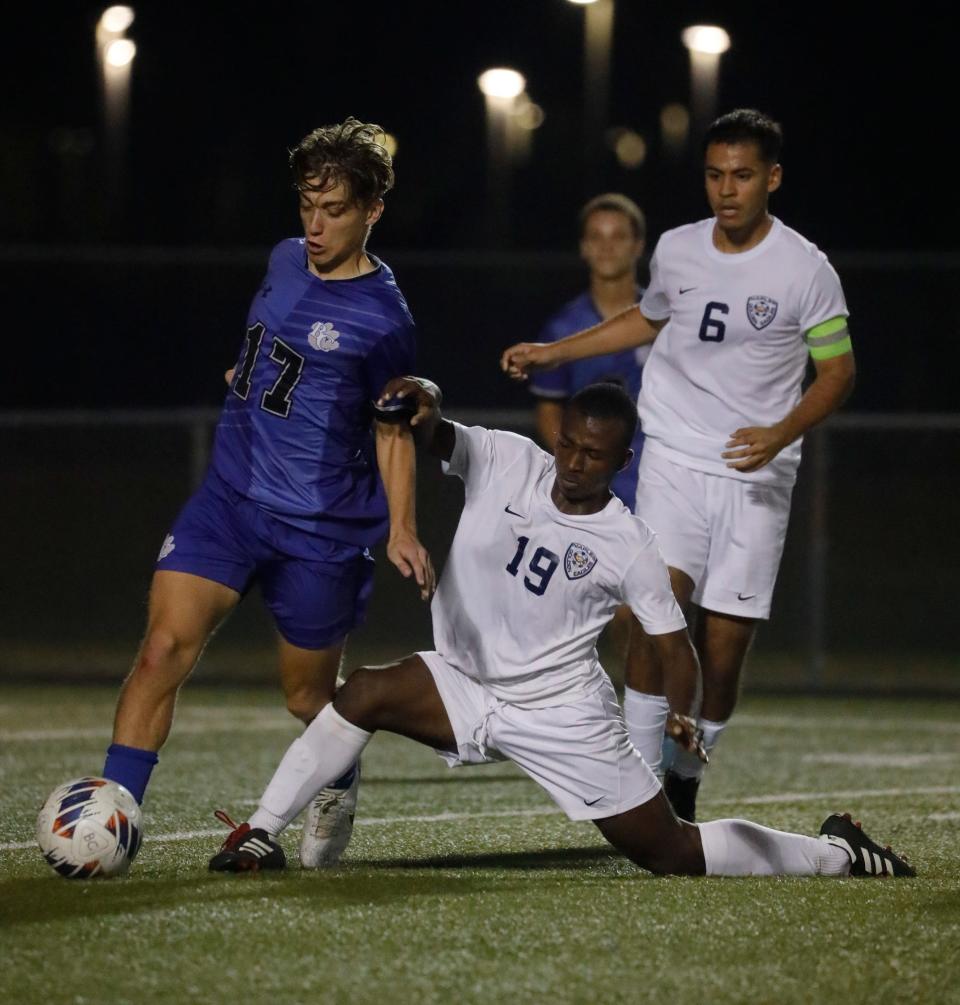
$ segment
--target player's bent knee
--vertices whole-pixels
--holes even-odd
[[[170,678],[179,682],[187,676],[199,653],[200,646],[190,643],[175,633],[163,628],[156,628],[148,631],[140,650],[134,669],[135,673],[153,678]]]
[[[360,667],[351,674],[347,681],[338,692],[334,701],[337,711],[355,725],[370,732],[382,728],[382,720],[389,707],[389,675],[379,669]]]
[[[321,691],[315,688],[308,688],[286,694],[286,706],[289,713],[294,717],[308,725],[333,698],[333,694],[325,690]]]

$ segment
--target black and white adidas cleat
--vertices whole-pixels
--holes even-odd
[[[894,853],[889,846],[881,847],[864,833],[859,822],[854,822],[849,813],[830,815],[820,828],[820,838],[847,852],[851,860],[850,876],[859,877],[891,876],[896,877],[913,877],[917,874],[904,858]]]
[[[214,816],[232,830],[223,843],[219,852],[210,859],[209,871],[236,872],[256,872],[262,870],[283,870],[286,866],[286,858],[282,847],[261,828],[252,829],[248,823],[237,825],[223,810],[216,810]]]

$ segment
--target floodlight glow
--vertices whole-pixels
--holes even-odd
[[[104,56],[105,60],[110,66],[117,67],[124,67],[130,65],[136,54],[136,44],[131,40],[123,38],[114,40],[107,46]]]
[[[683,44],[691,51],[697,53],[722,54],[730,48],[730,36],[723,28],[716,26],[697,25],[686,28],[682,33]]]
[[[633,169],[640,167],[645,161],[647,153],[647,145],[642,136],[633,130],[623,129],[615,141],[614,148],[615,154],[619,162],[623,167]]]
[[[573,3],[579,5],[586,5],[591,4],[597,2],[597,0],[569,0]]]
[[[689,129],[689,122],[690,118],[688,110],[682,104],[672,103],[664,106],[660,113],[660,122],[663,133],[672,139],[684,139]]]
[[[131,7],[124,5],[115,5],[106,9],[101,16],[100,25],[105,31],[114,34],[120,34],[127,30],[134,21],[135,14]]]
[[[526,82],[522,74],[512,69],[506,68],[493,68],[486,71],[478,77],[478,86],[484,95],[491,98],[511,99],[515,98],[525,90]]]
[[[396,137],[390,133],[384,133],[382,139],[382,143],[392,159],[396,155],[398,147],[398,142]]]

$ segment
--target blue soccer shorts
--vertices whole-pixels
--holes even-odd
[[[323,649],[342,641],[351,630],[363,622],[373,583],[374,560],[366,548],[310,534],[277,519],[229,487],[211,472],[199,490],[187,502],[165,539],[156,564],[156,570],[184,572],[218,582],[244,595],[256,581],[281,635],[290,643],[304,649]]]

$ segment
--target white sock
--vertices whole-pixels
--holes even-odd
[[[647,694],[625,687],[623,706],[624,716],[630,739],[654,774],[661,776],[661,753],[669,707],[666,697]]]
[[[706,765],[695,755],[678,747],[669,770],[683,778],[701,778]],[[728,721],[719,722],[700,718],[697,725],[703,730],[703,742],[706,753],[709,757],[716,746],[723,731],[727,725]]]
[[[300,737],[290,745],[262,796],[258,808],[248,819],[252,828],[262,828],[274,836],[280,833],[308,804],[319,791],[342,776],[357,760],[372,734],[354,725],[340,715],[330,703],[318,714]]]
[[[725,819],[697,825],[700,831],[707,875],[730,876],[809,875],[845,876],[849,873],[850,859],[845,851],[817,838],[774,830],[745,820]]]

